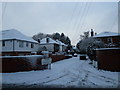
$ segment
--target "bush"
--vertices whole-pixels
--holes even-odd
[[[84,39],[82,39],[82,40],[78,42],[77,47],[80,51],[80,53],[85,54],[87,53],[87,49],[90,47],[95,48],[100,48],[105,47],[105,44],[101,41],[92,37]]]

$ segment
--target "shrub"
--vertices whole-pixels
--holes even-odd
[[[90,47],[95,48],[100,48],[105,47],[105,44],[100,40],[96,39],[92,37],[88,37],[90,38],[82,39],[82,40],[78,42],[77,47],[80,51],[80,53],[85,54],[87,53],[87,49]]]

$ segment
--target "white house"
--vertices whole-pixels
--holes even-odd
[[[67,45],[62,42],[58,40],[55,40],[59,43],[60,47],[59,51],[65,51],[65,50],[67,47]]]
[[[0,44],[2,48],[1,51],[3,56],[4,55],[27,55],[32,53],[33,52],[37,52],[37,51],[39,47],[39,43],[31,38],[32,37],[28,37],[23,34],[17,30],[13,29],[9,29],[11,30],[5,30],[1,31],[0,36],[3,38],[0,38]]]
[[[59,50],[59,43],[49,37],[47,37],[40,40],[40,46],[41,50],[40,51],[46,50],[52,52],[58,52]]]

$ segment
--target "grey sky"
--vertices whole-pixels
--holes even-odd
[[[118,13],[118,9],[117,2],[25,2],[6,2],[8,3],[3,3],[3,8],[2,6],[3,12],[3,20],[2,29],[10,29],[14,28],[19,30],[26,35],[31,36],[40,32],[45,33],[51,34],[56,32],[63,33],[61,32],[65,33],[65,35],[69,36],[72,41],[72,44],[75,45],[79,40],[81,33],[82,35],[84,31],[88,31],[92,28],[95,32],[99,33],[105,31],[107,31],[118,32],[117,25]]]

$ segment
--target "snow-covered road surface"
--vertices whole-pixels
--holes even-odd
[[[74,58],[67,59],[53,63],[52,64],[51,70],[47,70],[31,71],[22,72],[10,73],[3,73],[2,76],[2,81],[3,85],[9,85],[9,84],[14,86],[15,85],[21,86],[24,85],[24,87],[30,88],[34,87],[45,86],[45,87],[50,86],[68,87],[91,88],[117,88],[118,86],[118,72],[113,72],[101,70],[97,70],[99,69],[93,67],[90,63],[90,60],[85,61],[83,60],[79,60],[79,57],[72,57]]]

